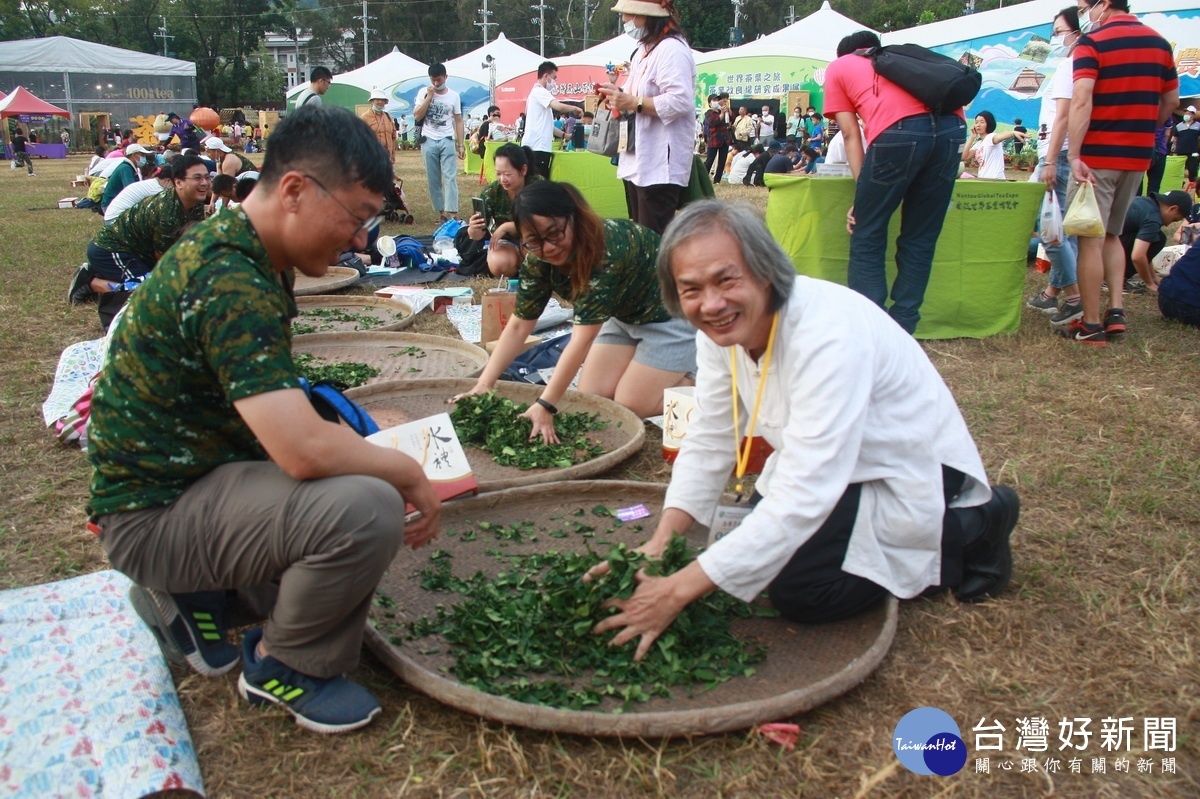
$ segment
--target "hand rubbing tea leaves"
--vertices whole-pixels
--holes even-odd
[[[555,417],[554,425],[561,443],[547,445],[543,439],[528,440],[533,427],[529,420],[520,416],[530,406],[501,397],[494,392],[464,396],[457,401],[451,417],[461,442],[466,445],[473,445],[490,453],[496,462],[504,466],[514,466],[522,470],[542,468],[564,468],[590,460],[604,452],[603,447],[586,434],[604,428],[607,424],[596,414],[562,412]]]
[[[656,697],[670,697],[674,689],[704,690],[736,676],[753,675],[753,665],[766,655],[762,648],[734,637],[729,629],[730,618],[763,615],[761,608],[743,603],[719,591],[689,605],[656,642],[640,664],[632,660],[635,646],[609,647],[610,634],[596,636],[590,631],[607,613],[599,607],[608,597],[632,595],[639,568],[651,574],[671,574],[695,558],[682,537],[676,536],[658,562],[617,544],[602,558],[610,564],[610,574],[593,584],[584,584],[581,576],[601,559],[594,553],[546,553],[511,556],[489,551],[505,565],[493,578],[479,572],[466,579],[454,576],[450,557],[440,552],[419,575],[424,590],[460,594],[464,598],[449,609],[440,604],[433,617],[426,616],[407,625],[405,640],[412,641],[436,634],[449,643],[456,660],[452,670],[460,681],[486,692],[523,702],[575,710],[586,709],[607,701],[618,709]],[[533,530],[523,522],[509,528],[480,522],[476,527],[499,536],[512,529]]]

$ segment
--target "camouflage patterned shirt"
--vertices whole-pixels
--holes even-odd
[[[507,192],[498,181],[492,181],[480,194],[486,205],[488,218],[486,227],[489,233],[493,233],[497,227],[504,223],[513,221],[513,206],[512,201]],[[535,181],[540,180],[540,176],[531,174],[526,177],[526,185]]]
[[[603,219],[606,252],[600,263],[593,270],[589,283],[573,302],[576,325],[599,325],[611,318],[637,325],[663,322],[672,319],[662,303],[655,267],[660,237],[651,230],[626,219]],[[513,315],[526,320],[537,320],[553,293],[570,299],[571,284],[569,275],[529,253],[519,270],[519,288]]]
[[[234,401],[266,392],[300,386],[291,354],[290,321],[297,311],[293,295],[269,261],[265,248],[242,210],[224,210],[186,232],[132,296],[124,318],[117,325],[105,367],[96,385],[89,425],[89,457],[93,465],[88,513],[95,515],[168,505],[194,482],[220,464],[267,458],[264,450],[233,407]]]
[[[110,225],[103,227],[93,240],[96,245],[111,252],[133,253],[150,266],[174,244],[187,224],[204,220],[204,203],[198,203],[189,211],[185,210],[175,190],[168,188],[134,205],[124,212]]]

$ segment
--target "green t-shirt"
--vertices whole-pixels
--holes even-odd
[[[226,157],[236,156],[240,160],[240,165],[234,177],[240,176],[248,172],[255,171],[259,171],[259,167],[243,155],[236,153],[229,153]]]
[[[479,194],[486,204],[488,215],[486,226],[489,233],[493,233],[497,227],[504,223],[513,221],[513,209],[512,200],[498,181],[493,181]],[[526,185],[541,179],[538,175],[529,174],[526,178]]]
[[[295,300],[268,259],[265,248],[241,209],[222,211],[186,232],[134,294],[113,336],[108,361],[97,382],[89,421],[89,457],[93,465],[88,513],[95,515],[168,505],[190,485],[216,467],[225,463],[267,459],[265,451],[232,405],[237,400],[275,390],[300,386],[291,354],[290,320],[297,314]]]
[[[648,324],[668,321],[671,317],[663,306],[655,266],[659,243],[658,234],[629,220],[603,219],[606,252],[600,263],[593,270],[588,285],[573,301],[575,325],[599,325],[612,317],[629,324]],[[519,272],[519,287],[513,315],[526,320],[536,320],[545,308],[553,292],[570,299],[571,283],[569,275],[530,254],[521,265]]]
[[[133,253],[149,266],[153,266],[159,256],[165,253],[179,237],[183,229],[188,223],[201,221],[204,217],[204,203],[198,203],[189,211],[185,210],[175,190],[168,188],[135,204],[124,212],[110,225],[103,227],[93,240],[96,245],[111,252]]]

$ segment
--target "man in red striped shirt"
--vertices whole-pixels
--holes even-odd
[[[1068,155],[1075,184],[1070,192],[1072,200],[1081,182],[1092,183],[1106,232],[1105,237],[1079,237],[1078,275],[1084,316],[1059,333],[1073,340],[1103,347],[1110,336],[1126,332],[1126,320],[1123,305],[1124,253],[1119,239],[1125,215],[1153,153],[1155,130],[1179,104],[1178,80],[1171,47],[1164,38],[1130,14],[1127,0],[1078,0],[1080,25],[1083,35],[1073,53],[1073,96],[1070,110]],[[1100,291],[1102,280],[1108,283],[1109,307],[1101,320]]]

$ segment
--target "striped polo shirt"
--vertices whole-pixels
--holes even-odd
[[[1118,14],[1113,16],[1101,27],[1083,36],[1074,50],[1073,79],[1094,79],[1093,104],[1088,130],[1082,143],[1080,154],[1088,168],[1132,171],[1144,171],[1148,168],[1153,150],[1161,95],[1179,86],[1171,47],[1165,39],[1131,14]]]

